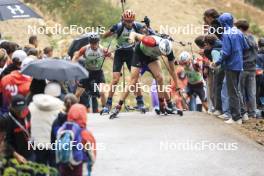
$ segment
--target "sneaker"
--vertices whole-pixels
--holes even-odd
[[[220,111],[217,110],[213,112],[213,115],[218,116],[222,114]]]
[[[212,115],[213,115],[213,112],[211,111],[207,111],[207,114]]]
[[[240,119],[236,121],[234,121],[231,117],[229,120],[225,121],[225,123],[230,124],[236,124],[234,123],[241,125],[242,125],[242,119]]]
[[[242,117],[243,122],[244,121],[248,121],[249,119],[248,115],[247,114],[246,112]]]
[[[223,115],[219,115],[218,118],[223,119],[229,119],[230,117],[226,114],[221,114]]]

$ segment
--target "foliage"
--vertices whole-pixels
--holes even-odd
[[[264,9],[264,1],[262,0],[247,0],[245,1],[254,5],[263,9]]]

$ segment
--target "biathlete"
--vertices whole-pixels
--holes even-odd
[[[89,73],[89,78],[84,79],[80,80],[75,94],[76,94],[77,98],[80,98],[83,93],[86,92],[90,92],[94,95],[96,95],[101,98],[101,103],[103,108],[105,106],[106,100],[104,92],[100,91],[100,89],[98,89],[98,85],[100,88],[105,81],[104,73],[102,69],[104,61],[106,57],[111,57],[111,53],[100,45],[100,37],[98,33],[91,33],[89,37],[89,43],[88,45],[81,48],[73,58],[73,62],[77,62],[81,60],[83,60],[85,68],[86,68]]]
[[[169,40],[155,35],[151,35],[147,36],[133,32],[130,33],[129,40],[130,43],[135,43],[136,40],[137,42],[135,47],[135,51],[134,56],[132,61],[131,74],[131,78],[129,83],[125,91],[122,95],[117,106],[113,110],[112,115],[111,113],[110,119],[116,118],[121,109],[122,105],[129,94],[129,90],[128,88],[132,86],[136,86],[141,70],[141,66],[147,65],[151,72],[154,78],[157,82],[160,111],[160,114],[174,114],[173,107],[168,107],[168,103],[172,106],[171,100],[167,98],[165,103],[165,90],[164,79],[162,73],[161,65],[159,59],[159,57],[167,56],[166,57],[168,60],[169,65],[168,70],[174,82],[177,82],[177,77],[175,73],[174,60],[175,59],[172,48],[172,42]],[[177,113],[182,115],[182,111],[178,110]]]
[[[115,92],[115,85],[117,85],[120,79],[121,75],[121,71],[124,64],[125,62],[126,64],[128,69],[131,70],[131,65],[133,57],[134,52],[133,51],[134,47],[134,43],[130,43],[128,42],[129,36],[132,32],[142,33],[144,29],[143,25],[137,22],[135,22],[136,14],[131,10],[126,10],[122,15],[122,17],[121,22],[117,23],[118,24],[113,25],[109,31],[102,35],[103,38],[106,38],[115,35],[117,36],[117,49],[114,54],[113,69],[113,77],[112,81],[110,85],[110,91],[109,91],[107,100],[106,105],[101,114],[109,113],[112,106],[112,99]],[[140,108],[144,107],[144,103],[142,94],[140,90],[140,88],[136,93],[137,108]]]

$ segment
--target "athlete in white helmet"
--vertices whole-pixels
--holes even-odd
[[[156,79],[159,90],[158,92],[160,108],[160,113],[162,114],[173,113],[173,110],[166,105],[165,101],[165,94],[166,90],[164,90],[164,78],[162,74],[161,64],[160,63],[159,58],[165,56],[168,60],[168,70],[173,80],[177,83],[177,77],[175,73],[174,60],[175,58],[173,52],[172,43],[169,39],[165,39],[155,35],[151,35],[147,36],[133,32],[132,32],[129,37],[130,44],[131,43],[137,42],[134,55],[132,62],[131,73],[131,79],[127,87],[131,87],[131,85],[136,85],[140,74],[140,70],[142,66],[147,65],[149,68],[154,78]],[[109,119],[116,118],[121,108],[124,101],[129,94],[129,90],[127,88],[122,95],[120,100],[118,104],[115,108],[112,114]],[[166,100],[167,102],[171,100]]]

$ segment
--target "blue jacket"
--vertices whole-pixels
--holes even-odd
[[[243,54],[244,50],[248,49],[249,47],[247,43],[243,33],[240,30],[233,26],[233,16],[229,13],[223,13],[218,19],[224,29],[224,34],[223,32],[222,40],[223,44],[221,52],[222,52],[222,56],[216,64],[217,65],[222,64],[226,70],[238,71],[242,71],[243,69]]]

